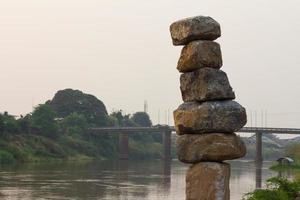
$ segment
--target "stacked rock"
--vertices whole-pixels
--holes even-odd
[[[185,45],[181,52],[180,58],[178,62],[177,69],[182,73],[180,79],[180,87],[184,103],[179,106],[174,112],[175,129],[179,136],[177,139],[177,149],[178,159],[183,162],[193,164],[188,171],[186,175],[186,200],[226,200],[230,199],[229,190],[230,165],[222,161],[239,158],[244,156],[246,152],[245,146],[241,139],[234,133],[243,127],[246,123],[247,119],[245,110],[241,105],[234,101],[235,95],[229,83],[226,73],[220,70],[222,63],[222,57],[219,43],[212,41],[221,36],[220,24],[210,17],[202,16],[198,16],[177,21],[170,26],[171,37],[175,46],[180,45]]]

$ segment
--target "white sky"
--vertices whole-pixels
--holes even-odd
[[[158,110],[160,110],[160,123],[166,123],[165,110],[173,110],[182,102],[179,87],[179,73],[175,70],[181,47],[172,46],[169,30],[169,26],[174,20],[197,15],[209,15],[221,24],[222,36],[218,41],[222,47],[224,65],[222,69],[226,72],[236,93],[237,99],[249,112],[249,125],[255,125],[254,113],[257,112],[256,126],[264,125],[276,127],[300,127],[300,76],[300,0],[251,0],[247,1],[235,0],[163,0],[142,1],[137,0],[11,0],[0,0],[0,65],[1,75],[0,94],[0,112],[6,110],[14,114],[23,114],[31,111],[33,105],[44,102],[52,97],[57,90],[68,88],[78,89],[96,96],[104,102],[109,112],[115,109],[122,109],[128,113],[143,110],[143,101],[148,100],[149,112],[153,121],[158,123]],[[261,110],[267,110],[267,123],[261,119]],[[253,114],[251,121],[250,110]]]

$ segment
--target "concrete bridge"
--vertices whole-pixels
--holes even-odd
[[[128,135],[132,133],[153,133],[162,134],[163,153],[162,158],[164,160],[171,160],[171,136],[172,132],[175,132],[175,128],[172,126],[156,126],[152,127],[116,127],[94,128],[90,128],[89,131],[94,134],[119,134],[119,159],[129,159],[129,150]],[[253,127],[245,127],[238,131],[240,133],[255,133],[256,137],[256,159],[255,159],[257,163],[261,163],[263,161],[262,150],[262,134],[300,134],[300,129],[292,128],[275,128]]]

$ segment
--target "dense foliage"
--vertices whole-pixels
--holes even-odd
[[[107,111],[105,106],[103,102],[98,99],[94,96],[89,94],[86,94],[78,90],[68,89],[64,89],[66,90],[61,90],[56,93],[52,100],[45,103],[50,106],[57,114],[57,117],[62,118],[66,117],[73,113],[77,113],[85,116],[86,120],[90,125],[99,126],[105,126],[107,121]]]
[[[286,152],[285,152],[287,156],[289,156],[295,158],[295,159],[300,161],[300,145],[299,143],[295,143],[290,145],[286,148]]]
[[[148,114],[143,112],[138,112],[132,115],[124,114],[121,110],[112,113],[108,116],[104,104],[94,96],[85,94],[79,91],[69,89],[58,92],[53,99],[45,104],[38,105],[30,114],[17,118],[7,113],[0,114],[0,163],[38,161],[56,159],[80,159],[84,158],[95,159],[112,159],[118,157],[118,134],[107,134],[96,135],[88,131],[88,127],[117,126],[115,127],[128,126],[151,126],[152,124]],[[160,158],[162,150],[161,138],[160,134],[154,135],[142,133],[130,134],[129,140],[130,154],[130,158],[137,159]]]
[[[282,178],[274,177],[275,178],[268,179],[267,182],[267,189],[258,189],[253,192],[246,195],[243,199],[246,200],[294,200],[298,197],[300,189],[300,181],[296,180],[294,181],[290,181],[286,178]]]
[[[295,170],[300,170],[300,143],[296,142],[297,143],[292,143],[285,148],[284,156],[291,157],[294,161],[294,162],[288,165],[283,165],[277,164],[272,166],[271,169],[277,171],[283,171],[288,169]]]
[[[137,112],[133,114],[132,118],[133,122],[134,122],[140,126],[145,127],[153,126],[152,125],[152,123],[148,114],[144,112]]]

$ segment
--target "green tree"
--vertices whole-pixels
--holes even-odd
[[[17,124],[19,128],[21,133],[29,134],[30,132],[30,131],[31,115],[29,114],[28,113],[25,117],[21,116],[21,118],[17,120]]]
[[[54,138],[58,136],[58,125],[56,121],[55,120],[56,114],[52,109],[51,107],[45,104],[41,104],[35,108],[32,114],[32,126],[40,131],[41,134],[49,137]]]
[[[0,113],[0,134],[2,135],[4,132],[4,118]]]
[[[143,127],[148,127],[152,126],[152,124],[151,120],[149,116],[146,112],[135,112],[131,118],[132,121],[136,124]],[[151,142],[152,141],[161,143],[162,138],[161,134],[150,134],[152,135],[146,134],[148,135],[142,134],[136,134],[132,136],[136,138],[134,139],[138,139],[138,140]]]
[[[287,147],[285,151],[285,154],[288,156],[290,156],[294,158],[295,159],[300,160],[300,143],[293,143]]]
[[[289,200],[293,200],[297,197],[300,190],[300,184],[299,180],[291,181],[285,178],[274,177],[267,180],[267,189],[258,189],[253,192],[249,193],[244,196],[243,200]]]
[[[76,113],[73,113],[71,114],[65,118],[63,120],[62,125],[63,123],[64,132],[66,132],[68,134],[83,134],[88,126],[87,120],[86,119],[84,115]]]
[[[56,112],[58,117],[64,118],[73,113],[76,112],[76,113],[84,115],[88,123],[92,126],[99,127],[107,125],[107,111],[104,103],[92,95],[83,93],[82,91],[70,89],[64,89],[66,90],[61,90],[56,93],[52,100],[47,101],[46,104],[50,106]]]
[[[127,126],[134,127],[138,125],[131,119],[129,114],[124,114],[123,115],[122,110],[118,110],[120,111],[116,111],[110,114],[110,117],[112,117],[116,119],[117,120],[117,124],[122,127],[125,127]]]
[[[107,126],[110,127],[119,127],[120,126],[119,123],[118,119],[115,117],[111,115],[110,114],[107,118]]]
[[[6,111],[2,117],[3,123],[3,133],[6,134],[16,134],[20,131],[19,130],[15,117],[14,119],[14,116],[9,115]]]
[[[152,125],[152,123],[149,116],[146,112],[136,112],[136,114],[135,112],[131,118],[133,121],[134,122],[140,126],[147,127],[153,126]]]

